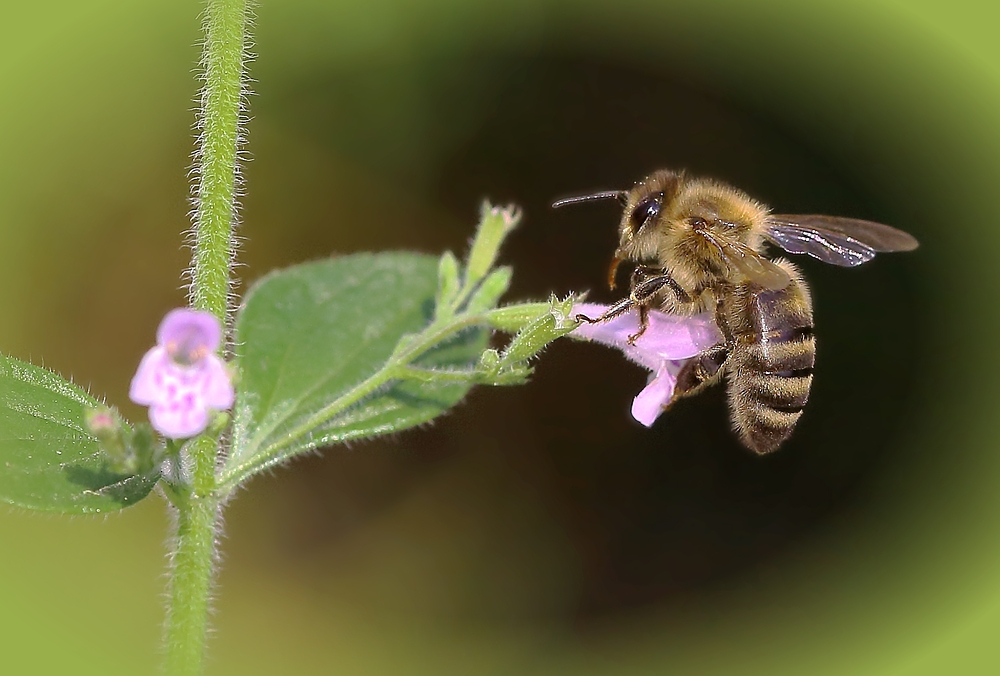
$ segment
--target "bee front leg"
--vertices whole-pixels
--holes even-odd
[[[631,295],[639,309],[639,330],[627,338],[627,344],[632,345],[644,334],[649,324],[648,314],[650,305],[654,297],[664,288],[668,288],[681,303],[690,303],[690,296],[674,279],[670,274],[663,270],[641,265],[637,265],[631,274]]]
[[[617,302],[611,306],[597,318],[591,318],[583,314],[575,314],[575,320],[592,324],[607,321],[626,313],[632,309],[636,304],[635,299],[628,297]]]
[[[648,327],[649,322],[648,317],[649,306],[656,295],[664,288],[670,288],[682,302],[690,302],[690,297],[669,274],[661,270],[657,271],[654,276],[646,277],[650,270],[644,266],[637,266],[638,273],[634,271],[632,278],[632,289],[629,297],[621,300],[609,307],[603,314],[596,318],[591,318],[581,314],[576,315],[577,321],[583,321],[589,323],[597,323],[609,320],[626,313],[636,306],[639,311],[639,331],[629,336],[627,341],[631,346],[643,334]]]
[[[652,293],[657,292],[666,285],[680,303],[691,303],[691,297],[670,274],[661,268],[657,268],[640,264],[635,267],[631,274],[630,288],[633,297],[647,282],[659,281]]]
[[[636,340],[645,332],[649,324],[649,320],[648,316],[649,308],[648,304],[643,304],[638,306],[639,324],[639,329],[636,334],[629,335],[626,342],[630,345],[634,345]]]
[[[644,280],[633,288],[630,296],[619,301],[611,306],[597,318],[591,318],[579,313],[575,318],[579,321],[584,321],[588,323],[597,323],[609,320],[626,313],[636,306],[647,306],[659,290],[668,285],[672,278],[665,274],[660,275]]]

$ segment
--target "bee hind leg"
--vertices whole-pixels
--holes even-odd
[[[703,389],[716,383],[724,371],[724,367],[730,353],[729,343],[719,343],[701,354],[686,361],[678,374],[674,392],[668,406],[674,403],[677,399],[695,395]]]

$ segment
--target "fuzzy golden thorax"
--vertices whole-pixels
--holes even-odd
[[[688,179],[681,173],[660,170],[640,182],[629,192],[620,227],[620,242],[615,259],[654,266],[667,270],[682,287],[690,291],[710,287],[728,278],[730,271],[726,263],[726,244],[731,242],[747,246],[759,252],[762,246],[762,236],[768,212],[767,208],[740,191],[724,184],[702,179]]]

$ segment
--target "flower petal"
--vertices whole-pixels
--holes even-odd
[[[222,336],[220,323],[216,317],[209,312],[182,307],[169,311],[160,324],[157,331],[157,344],[164,347],[174,346],[181,352],[181,356],[190,355],[200,356],[204,354],[214,353],[220,345]]]
[[[131,383],[130,398],[137,403],[149,406],[150,421],[157,431],[168,438],[187,438],[203,432],[208,426],[210,409],[226,409],[232,406],[235,397],[230,375],[225,364],[214,352],[218,347],[222,336],[220,324],[212,314],[184,308],[171,311],[161,323],[157,333],[158,345],[146,353]]]
[[[206,405],[215,409],[224,410],[229,408],[234,404],[235,394],[229,373],[223,361],[214,354],[205,356],[202,366],[204,373],[205,381],[203,385],[202,395]]]
[[[129,398],[137,404],[149,406],[161,400],[163,387],[163,373],[172,364],[166,351],[163,347],[157,346],[150,349],[144,356],[130,385]]]
[[[152,406],[149,411],[150,421],[154,429],[167,438],[178,439],[193,437],[206,429],[208,422],[208,410],[202,406],[189,406],[180,401],[176,401],[165,404]]]
[[[672,315],[655,310],[649,310],[649,324],[645,332],[636,340],[635,345],[628,345],[628,338],[639,331],[638,311],[632,310],[610,320],[592,324],[583,323],[570,334],[620,349],[629,359],[654,371],[658,370],[664,360],[678,360],[690,358],[721,342],[723,338],[711,314],[705,313],[692,316]],[[584,303],[575,305],[572,312],[598,318],[609,306]]]
[[[681,362],[669,361],[663,363],[645,387],[634,399],[631,411],[634,418],[646,427],[650,427],[670,402],[676,385],[676,377],[681,367]]]

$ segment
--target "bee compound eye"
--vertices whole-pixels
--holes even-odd
[[[661,203],[658,197],[647,197],[640,201],[632,211],[630,219],[632,224],[635,229],[640,229],[647,223],[656,218],[661,209]]]

